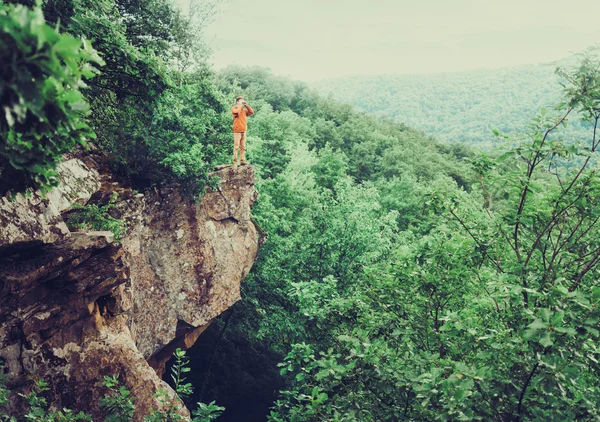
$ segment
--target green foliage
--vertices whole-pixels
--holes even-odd
[[[566,97],[563,109],[543,109],[522,134],[506,135],[496,131],[504,150],[490,154],[477,154],[463,146],[437,144],[423,134],[390,121],[374,119],[301,90],[288,97],[280,93],[261,94],[274,80],[262,80],[254,70],[247,79],[239,68],[221,75],[232,84],[229,92],[256,93],[257,112],[250,126],[249,154],[258,171],[260,198],[253,211],[254,218],[270,235],[242,288],[245,301],[238,307],[228,337],[264,344],[281,355],[281,373],[286,385],[268,417],[270,421],[385,420],[573,420],[597,418],[599,394],[596,338],[600,330],[597,303],[600,297],[597,284],[600,245],[595,236],[600,209],[597,172],[598,64],[590,58],[574,71],[562,71]],[[586,118],[588,134],[580,142],[564,127],[565,115]],[[277,108],[268,102],[278,97]]]
[[[189,361],[184,350],[178,349],[174,353],[175,363],[172,368],[171,375],[177,397],[171,397],[164,389],[159,389],[155,395],[161,405],[161,410],[151,409],[149,414],[144,417],[144,421],[169,422],[183,420],[188,420],[180,414],[179,402],[177,398],[182,399],[189,396],[193,390],[190,383],[185,383],[186,378],[182,374],[190,372]],[[47,410],[48,404],[43,394],[50,389],[48,383],[42,379],[35,382],[33,387],[28,394],[19,394],[27,401],[28,409],[24,416],[25,420],[50,422],[92,421],[91,417],[82,412],[76,413],[68,409],[63,409],[59,411]],[[100,408],[106,412],[105,420],[115,422],[127,422],[133,420],[135,412],[135,399],[127,388],[119,383],[118,374],[111,376],[105,376],[102,385],[108,389],[108,393],[100,400]],[[216,405],[214,401],[208,404],[197,402],[197,408],[193,413],[192,422],[211,422],[221,415],[226,408]],[[8,415],[2,410],[8,404],[10,391],[6,388],[4,375],[0,375],[0,421],[16,422],[16,418]]]
[[[32,10],[20,5],[15,6],[0,4],[0,60],[3,64],[0,73],[0,95],[3,111],[0,115],[0,175],[2,179],[1,192],[9,190],[22,191],[29,187],[40,187],[44,190],[57,184],[55,168],[63,153],[70,151],[77,145],[84,145],[87,138],[94,137],[94,132],[83,118],[89,113],[89,105],[82,92],[85,87],[84,79],[89,79],[98,73],[94,65],[103,63],[89,41],[77,39],[71,35],[62,33],[46,24],[39,4]]]
[[[364,266],[362,274],[347,288],[335,278],[292,283],[298,314],[305,316],[308,335],[301,336],[280,365],[288,386],[268,417],[273,421],[367,420],[580,420],[600,418],[596,404],[600,398],[597,338],[600,332],[598,273],[600,246],[596,234],[600,213],[600,183],[595,165],[598,145],[598,62],[586,59],[569,77],[563,114],[543,110],[530,123],[528,132],[517,138],[500,135],[506,139],[504,153],[494,157],[484,155],[472,165],[476,181],[471,192],[434,187],[423,196],[431,213],[425,231],[418,227],[401,231],[389,256]],[[566,117],[575,110],[592,122],[588,143],[563,140],[558,131]],[[319,337],[309,335],[314,325]]]
[[[191,383],[185,383],[186,379],[182,374],[190,372],[189,364],[189,360],[186,356],[186,352],[178,348],[174,353],[175,364],[171,367],[171,377],[174,383],[174,388],[177,394],[182,398],[188,397],[192,391],[192,387]]]
[[[198,408],[192,412],[192,417],[193,415],[192,422],[209,422],[214,420],[218,418],[226,408],[216,405],[214,401],[213,401],[208,404],[198,403]]]
[[[31,421],[48,422],[59,422],[92,421],[91,416],[81,412],[76,413],[69,409],[64,408],[61,410],[47,410],[48,405],[46,400],[42,394],[49,390],[48,383],[43,380],[36,380],[29,394],[19,394],[26,399],[28,406],[27,412],[24,416],[25,420]]]
[[[3,372],[3,365],[0,364],[0,421],[5,422],[16,422],[16,418],[10,416],[6,413],[6,406],[9,401],[9,395],[10,391],[6,386],[6,379]]]
[[[132,397],[130,391],[125,387],[119,385],[118,374],[116,374],[111,377],[105,376],[102,385],[108,388],[109,392],[106,396],[100,399],[100,408],[106,411],[107,415],[104,421],[113,422],[129,422],[133,419],[135,411],[135,404],[134,406],[135,397]]]
[[[87,205],[73,204],[73,210],[68,216],[67,223],[70,227],[82,230],[105,231],[111,231],[114,235],[114,240],[118,242],[125,231],[124,223],[122,220],[112,217],[108,212],[116,207],[117,192],[113,196],[106,205],[88,204]]]
[[[179,399],[184,399],[188,397],[192,394],[193,390],[191,383],[186,382],[186,377],[182,375],[190,372],[189,361],[185,351],[178,348],[173,354],[175,361],[171,369],[171,378],[173,382],[173,387]],[[161,404],[161,410],[151,410],[149,415],[144,417],[144,421],[149,422],[186,420],[187,419],[180,415],[179,400],[174,398],[170,398],[165,390],[159,390],[155,396]],[[193,413],[192,422],[209,422],[217,418],[226,408],[216,405],[214,401],[208,404],[202,403],[197,403],[197,408]]]
[[[491,150],[497,143],[491,131],[496,128],[504,132],[521,132],[539,109],[561,101],[560,93],[556,88],[561,78],[554,73],[556,66],[571,66],[578,58],[574,56],[558,62],[498,69],[478,70],[450,73],[438,73],[418,75],[392,75],[347,77],[321,81],[315,85],[318,91],[344,103],[351,104],[361,110],[380,116],[388,117],[424,131],[442,142],[461,142]],[[588,123],[575,121],[563,132],[574,138],[585,136],[589,128]]]
[[[364,304],[349,299],[363,282],[364,271],[371,266],[385,263],[391,258],[399,238],[399,229],[411,228],[423,234],[431,230],[433,212],[425,202],[433,189],[443,198],[457,189],[457,182],[468,188],[467,160],[472,154],[467,148],[442,147],[421,133],[400,124],[376,119],[315,95],[302,85],[264,73],[250,71],[247,80],[242,69],[227,69],[215,78],[228,95],[243,94],[257,111],[249,123],[248,156],[257,171],[260,197],[253,209],[254,220],[269,234],[269,240],[262,248],[258,261],[242,286],[245,301],[239,304],[228,330],[227,355],[238,361],[215,361],[215,373],[228,373],[238,367],[240,380],[257,379],[251,368],[253,355],[264,366],[269,358],[273,368],[277,362],[273,356],[285,356],[289,344],[305,342],[326,347],[331,345],[335,336],[327,334],[339,319],[350,318],[362,312]],[[231,376],[223,377],[224,383],[209,389],[222,392],[225,396],[210,395],[209,400],[218,399],[228,407],[222,418],[231,420],[245,416],[236,397],[226,397],[229,391],[245,391]]]
[[[269,104],[272,109],[276,111],[283,111],[291,109],[298,104],[298,94],[307,89],[305,85],[286,78],[281,78],[274,75],[267,69],[259,67],[246,68],[238,66],[230,66],[219,73],[217,81],[218,86],[227,94],[229,98],[233,98],[238,95],[243,95],[248,98],[259,100],[258,106],[265,104]]]
[[[154,396],[154,398],[158,399],[161,409],[159,410],[151,409],[148,415],[144,416],[144,422],[171,422],[185,420],[185,419],[178,411],[178,407],[175,403],[175,399],[169,397],[168,393],[160,388]]]
[[[187,17],[168,0],[154,0],[145,2],[108,0],[54,0],[44,3],[43,8],[50,22],[59,23],[69,34],[66,39],[86,38],[84,47],[90,49],[91,42],[105,61],[102,74],[97,75],[86,90],[81,107],[89,101],[91,113],[86,108],[79,111],[77,116],[88,116],[87,120],[78,120],[71,123],[88,123],[97,136],[96,144],[111,157],[110,163],[116,174],[139,188],[171,183],[181,183],[192,193],[200,194],[208,180],[208,172],[215,163],[223,162],[225,141],[230,141],[227,131],[230,123],[223,95],[216,90],[212,77],[203,61],[207,54],[202,52],[202,23],[209,19],[215,8],[215,1],[195,6],[193,16]],[[84,53],[95,54],[95,50],[72,49],[82,57],[74,56],[71,61],[87,59]],[[83,76],[87,76],[93,69],[89,64],[82,67]],[[39,74],[40,84],[50,84],[47,75]],[[36,126],[29,124],[32,133],[40,133]],[[73,87],[82,86],[78,80],[73,79]],[[77,100],[74,94],[69,94],[68,100]],[[29,3],[29,0],[11,0],[17,2]],[[176,69],[189,70],[185,75]],[[70,149],[61,147],[60,154]],[[41,16],[39,6],[36,13]]]
[[[80,0],[74,4],[74,16],[70,21],[70,28],[75,33],[92,37],[99,51],[104,52],[107,57],[104,75],[92,83],[92,123],[98,134],[98,145],[113,155],[112,165],[116,173],[130,180],[135,186],[143,188],[156,184],[181,183],[193,193],[200,193],[208,179],[207,173],[215,163],[223,160],[223,149],[229,124],[224,98],[214,87],[209,73],[192,59],[200,40],[196,40],[197,26],[189,21],[167,0],[156,0],[149,2],[117,2],[113,0],[94,1]],[[172,67],[195,68],[195,73],[181,74]]]
[[[230,118],[224,114],[226,108],[223,96],[212,87],[209,80],[205,79],[198,82],[186,84],[176,88],[165,91],[160,98],[153,113],[153,119],[151,125],[145,133],[140,134],[149,154],[146,158],[149,162],[147,172],[153,172],[164,181],[174,180],[186,185],[195,193],[201,192],[204,186],[209,180],[208,172],[212,170],[215,161],[224,161],[226,148],[231,142],[229,131]],[[132,162],[124,155],[122,165],[128,165]]]

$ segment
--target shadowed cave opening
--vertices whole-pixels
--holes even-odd
[[[281,356],[268,350],[266,347],[258,346],[248,338],[249,333],[244,333],[234,328],[236,315],[234,307],[217,317],[213,322],[200,336],[194,345],[187,352],[191,371],[187,374],[187,381],[194,386],[194,392],[185,402],[190,410],[196,409],[196,402],[209,403],[213,401],[227,409],[217,420],[221,422],[262,422],[266,421],[269,410],[276,398],[279,390],[283,388],[283,381],[280,376],[277,364],[283,360]],[[171,371],[174,359],[170,359],[162,378],[172,386]]]

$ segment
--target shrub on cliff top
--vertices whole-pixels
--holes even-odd
[[[66,223],[72,229],[109,231],[113,233],[115,242],[119,242],[125,230],[125,226],[123,221],[113,217],[109,214],[109,210],[116,208],[115,202],[117,198],[116,192],[106,205],[88,204],[84,206],[76,203],[73,204],[73,211],[69,214]]]

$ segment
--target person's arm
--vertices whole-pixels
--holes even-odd
[[[246,113],[248,116],[254,114],[254,110],[246,103],[247,104],[244,104],[247,110],[247,113]]]
[[[240,107],[236,105],[232,107],[232,114],[237,117],[238,116],[240,111],[241,111],[241,107]]]

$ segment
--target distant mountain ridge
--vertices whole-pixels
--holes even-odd
[[[557,62],[496,69],[417,75],[398,75],[358,76],[323,80],[313,85],[318,91],[344,103],[350,104],[362,111],[387,117],[424,131],[441,141],[474,144],[486,148],[491,146],[495,138],[492,131],[495,127],[504,132],[523,131],[528,121],[544,107],[551,108],[561,101],[562,89],[555,71],[557,67],[569,67],[577,62],[574,56]],[[581,123],[574,121],[568,131],[569,136],[586,136]]]

